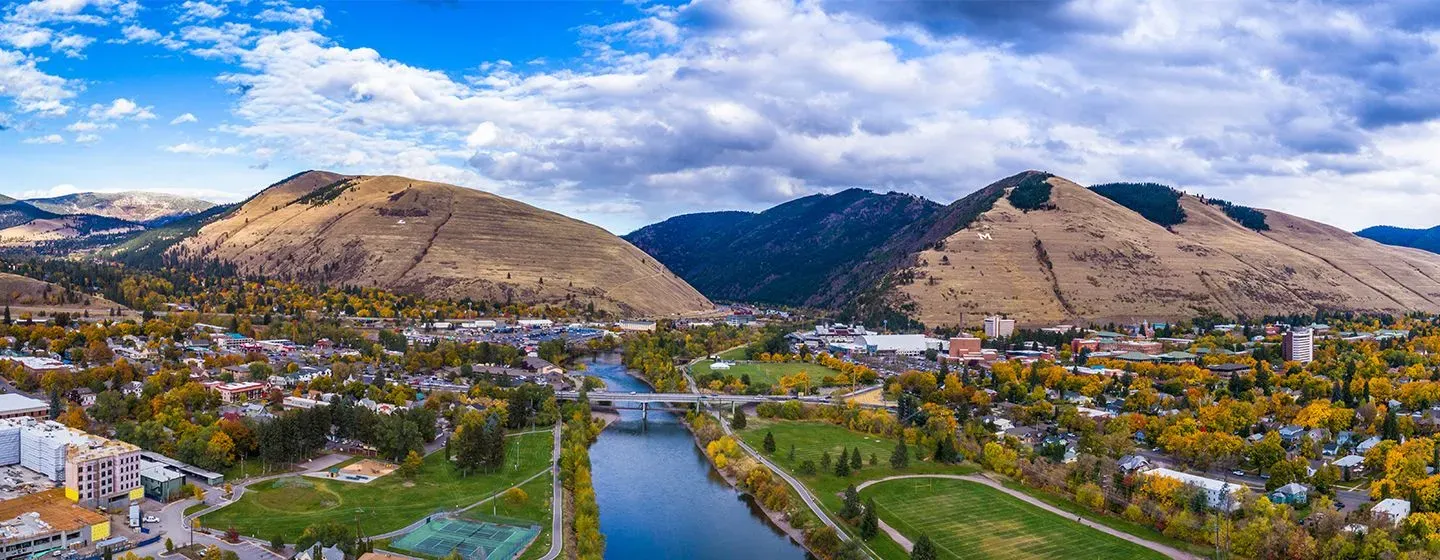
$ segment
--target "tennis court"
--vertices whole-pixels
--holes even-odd
[[[460,519],[436,519],[392,542],[391,546],[407,551],[420,553],[433,557],[442,558],[457,550],[466,560],[510,560],[520,553],[530,541],[539,534],[538,527],[522,527],[485,522],[479,522]]]

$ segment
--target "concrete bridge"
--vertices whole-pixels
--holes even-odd
[[[648,415],[648,410],[652,404],[663,404],[678,403],[693,404],[696,410],[700,410],[701,406],[728,405],[733,409],[738,406],[768,402],[778,402],[797,401],[809,404],[835,404],[830,398],[814,396],[798,397],[786,395],[742,395],[687,393],[610,392],[594,391],[588,393],[589,400],[593,402],[628,403],[639,404],[643,415]],[[560,391],[556,393],[557,400],[579,400],[579,391]],[[880,405],[861,404],[860,407],[883,409],[888,407]]]

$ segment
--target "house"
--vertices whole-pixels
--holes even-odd
[[[73,401],[78,403],[83,408],[88,408],[94,405],[97,399],[96,393],[88,388],[81,387],[72,391],[70,396]]]
[[[300,552],[295,556],[295,560],[345,560],[345,555],[343,551],[337,547],[322,547],[317,543],[313,548]]]
[[[1378,436],[1373,436],[1356,445],[1356,453],[1363,455],[1380,443],[1383,440]]]
[[[1272,492],[1269,497],[1271,502],[1276,504],[1301,505],[1308,503],[1308,489],[1303,485],[1298,483],[1292,482],[1281,487]]]
[[[1357,476],[1363,473],[1364,465],[1364,457],[1359,455],[1348,455],[1333,462],[1332,464],[1341,470],[1343,481],[1350,481],[1353,476]]]
[[[1283,442],[1287,444],[1292,444],[1298,441],[1304,432],[1304,428],[1296,425],[1289,425],[1281,428],[1278,432]]]
[[[1411,504],[1409,501],[1395,498],[1388,498],[1376,504],[1371,510],[1372,514],[1377,521],[1384,521],[1393,525],[1397,525],[1411,514]]]
[[[1183,484],[1195,487],[1204,495],[1208,506],[1212,508],[1232,512],[1241,507],[1240,501],[1235,494],[1243,490],[1244,486],[1239,484],[1226,482],[1163,468],[1157,468],[1144,472],[1148,476],[1158,476],[1177,480]]]
[[[528,370],[544,375],[563,375],[565,370],[548,361],[538,357],[531,356],[524,359],[523,363],[523,367]]]
[[[1226,363],[1213,365],[1206,367],[1210,372],[1215,374],[1222,379],[1228,379],[1234,376],[1249,373],[1254,369],[1249,365],[1235,363]]]
[[[1121,458],[1118,464],[1119,468],[1124,472],[1129,474],[1145,470],[1151,466],[1151,462],[1145,457],[1140,455],[1128,455]]]

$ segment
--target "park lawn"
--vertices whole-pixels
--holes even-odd
[[[438,452],[427,456],[415,482],[407,481],[394,474],[363,484],[299,476],[258,483],[248,488],[240,500],[201,518],[202,526],[218,530],[235,529],[241,533],[267,540],[279,534],[288,542],[293,542],[307,526],[329,522],[338,522],[348,525],[358,523],[362,533],[373,535],[393,531],[440,510],[464,507],[504,490],[549,467],[553,440],[552,432],[544,431],[515,436],[508,442],[506,466],[498,473],[462,475]],[[517,440],[518,444],[518,467],[516,459]]]
[[[1078,524],[1071,520],[1020,501],[992,488],[973,482],[950,479],[908,479],[880,483],[861,491],[862,498],[875,500],[882,520],[912,540],[925,533],[936,543],[940,559],[1012,559],[1091,558],[1164,559],[1160,553]]]
[[[827,376],[833,376],[839,372],[816,364],[803,362],[770,363],[760,362],[734,363],[729,370],[717,372],[723,375],[729,375],[738,378],[748,375],[752,384],[764,384],[773,386],[778,384],[781,377],[793,375],[802,372],[808,373],[813,386],[820,386],[821,379]],[[700,377],[711,373],[711,360],[702,360],[694,364],[691,369],[694,376]]]
[[[796,421],[749,418],[746,429],[740,432],[742,439],[757,451],[764,453],[763,442],[767,431],[773,433],[776,443],[776,452],[765,454],[769,459],[806,485],[832,517],[838,519],[837,513],[842,507],[842,494],[848,486],[891,476],[910,474],[973,474],[980,469],[970,464],[945,465],[921,461],[912,456],[909,466],[899,470],[892,468],[889,460],[897,441],[883,436],[855,432],[840,426],[820,421]],[[845,478],[834,476],[833,461],[837,460],[842,449],[860,449],[864,464],[859,472]],[[905,560],[910,556],[896,543],[883,534],[866,544],[883,559]],[[811,475],[800,475],[798,465],[806,459],[814,460],[818,470],[822,454],[827,451],[831,454],[832,470]],[[876,464],[872,467],[868,461],[871,454],[876,455]],[[791,443],[795,446],[794,460],[789,457]]]
[[[1102,514],[1096,513],[1067,498],[1044,490],[1027,487],[1017,482],[1008,480],[1001,483],[1006,487],[1026,494],[1057,508],[1076,515],[1083,515],[1086,519],[1147,540],[1167,545],[1203,557],[1213,550],[1205,546],[1167,536],[1151,527],[1130,521],[1112,514]],[[1303,519],[1306,515],[1302,513],[1298,516]]]
[[[729,349],[718,354],[718,357],[723,360],[735,361],[746,359],[746,346],[742,345],[734,348]]]

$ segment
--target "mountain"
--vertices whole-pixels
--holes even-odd
[[[1433,253],[1440,253],[1440,226],[1427,229],[1414,229],[1389,226],[1373,226],[1355,233],[1356,235],[1379,242],[1384,244],[1418,249]]]
[[[120,261],[140,261],[160,255],[172,261],[218,261],[234,265],[241,273],[359,286],[371,286],[438,297],[485,299],[490,301],[545,302],[575,301],[631,315],[664,316],[711,309],[710,302],[655,259],[599,227],[491,194],[462,187],[392,176],[348,176],[312,170],[276,183],[236,206],[182,220],[136,237],[109,254]]]
[[[16,226],[38,219],[49,219],[58,217],[58,215],[36,207],[28,203],[0,194],[0,229]]]
[[[182,196],[160,193],[132,191],[111,193],[86,192],[48,198],[37,198],[24,200],[29,204],[46,211],[57,214],[88,214],[113,218],[150,225],[159,225],[187,216],[199,213],[214,206],[211,202]]]
[[[1392,312],[1440,310],[1440,256],[1412,249],[1387,246],[1323,224],[1284,214],[1186,194],[1162,185],[1110,184],[1087,188],[1046,173],[1032,171],[1005,178],[919,219],[894,216],[892,222],[909,222],[889,235],[888,239],[816,284],[804,300],[831,309],[871,311],[857,315],[875,317],[877,308],[898,311],[927,325],[976,324],[987,314],[1004,314],[1030,326],[1076,321],[1175,320],[1206,314],[1258,316],[1337,310]],[[816,219],[810,229],[835,229],[838,215]],[[652,241],[646,248],[658,256],[671,254],[671,249]],[[749,273],[757,278],[785,272],[761,268]],[[744,270],[751,262],[733,262],[731,266]],[[803,239],[806,230],[790,234]]]
[[[861,189],[851,189],[829,195],[814,195],[788,202],[760,213],[722,212],[682,215],[635,231],[624,237],[665,264],[711,298],[797,305],[813,304],[817,286],[827,285],[859,264],[863,258],[912,222],[930,219],[942,206],[922,198],[900,193],[880,194]]]
[[[12,247],[98,236],[115,236],[145,230],[144,226],[137,223],[115,218],[85,214],[77,214],[48,218],[39,218],[0,230],[0,246]]]
[[[89,295],[76,290],[69,291],[57,284],[11,273],[0,272],[0,305],[16,307],[15,313],[30,307],[43,308],[53,311],[56,306],[83,312],[87,308],[92,313],[98,313],[114,308],[129,309],[97,295]]]

